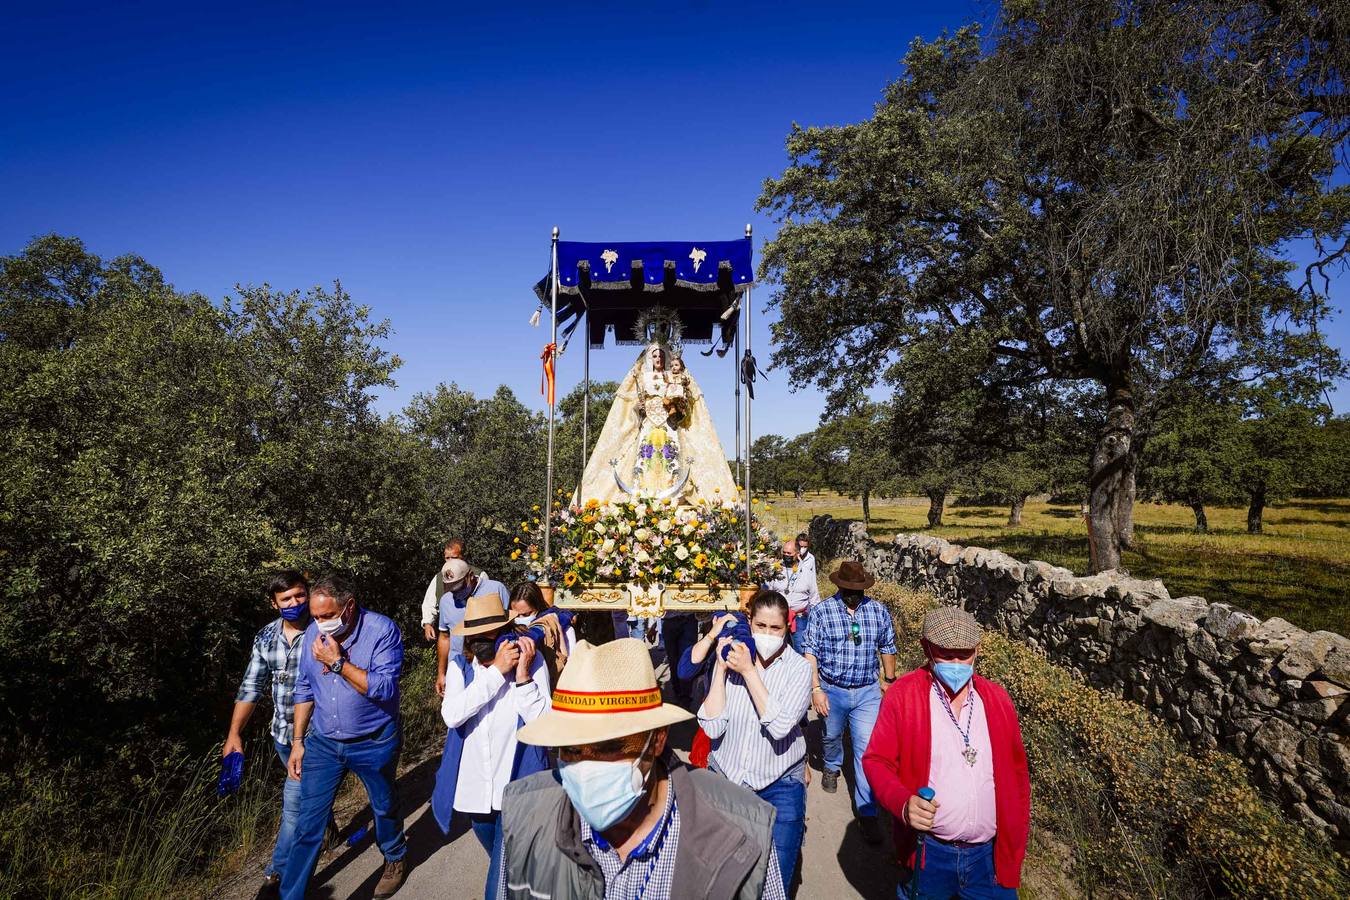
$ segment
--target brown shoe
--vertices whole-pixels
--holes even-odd
[[[373,896],[377,900],[392,897],[402,885],[406,878],[405,861],[401,859],[396,861],[386,861],[381,878],[376,886]]]
[[[262,884],[257,892],[255,900],[279,900],[280,896],[280,876],[274,873],[265,876]]]

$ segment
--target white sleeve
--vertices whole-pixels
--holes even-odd
[[[439,597],[437,591],[440,576],[438,572],[432,579],[424,595],[421,611],[421,625],[435,624],[437,619]]]
[[[458,664],[453,661],[447,666],[445,694],[441,710],[442,716],[448,727],[455,728],[472,718],[498,693],[506,679],[495,666],[477,667],[473,681],[466,687]],[[474,661],[468,664],[478,666]]]
[[[523,686],[512,686],[511,690],[515,709],[521,720],[525,722],[533,721],[547,710],[549,698],[549,681],[547,668],[543,663],[542,657],[537,654],[531,664],[532,670],[530,683]]]

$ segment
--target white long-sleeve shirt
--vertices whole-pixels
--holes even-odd
[[[761,717],[741,676],[735,672],[727,671],[726,698],[722,712],[716,716],[708,716],[706,699],[697,712],[700,726],[712,741],[711,761],[731,782],[759,791],[802,764],[806,752],[805,739],[799,724],[810,703],[811,669],[806,659],[787,645],[779,657],[766,669],[761,666],[758,670],[768,692],[768,703]]]
[[[421,609],[421,625],[436,624],[438,617],[439,604],[444,592],[444,581],[439,570],[433,577],[424,594]],[[478,573],[479,580],[490,580],[486,572]]]
[[[509,680],[496,667],[475,664],[473,681],[466,686],[459,665],[447,666],[445,695],[441,710],[444,721],[452,729],[470,721],[473,725],[465,737],[456,786],[454,809],[468,813],[487,813],[501,809],[504,788],[511,778],[516,749],[516,732],[521,721],[531,722],[548,708],[550,690],[547,669],[537,654],[531,665],[531,680],[523,686],[514,685],[514,670]]]
[[[765,589],[776,591],[782,594],[788,603],[789,609],[796,613],[806,610],[820,602],[814,563],[809,566],[799,563],[791,569],[785,569],[775,578],[762,584]]]

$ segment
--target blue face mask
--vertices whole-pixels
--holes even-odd
[[[280,608],[279,612],[281,617],[288,622],[294,622],[302,618],[308,614],[308,602],[307,600],[299,604],[288,607]]]
[[[623,819],[633,808],[643,795],[646,781],[639,764],[647,748],[645,744],[642,753],[634,762],[586,760],[568,763],[559,761],[559,772],[563,788],[576,811],[595,831],[602,832]]]
[[[948,662],[934,662],[932,668],[937,677],[954,693],[958,692],[969,682],[973,675],[973,665],[964,663]]]

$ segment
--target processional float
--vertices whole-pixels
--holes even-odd
[[[572,610],[628,611],[630,615],[651,616],[666,612],[734,609],[777,567],[777,546],[752,515],[750,458],[751,410],[756,367],[751,347],[753,269],[750,225],[741,240],[702,242],[564,242],[553,228],[550,272],[534,286],[540,312],[549,309],[551,336],[542,356],[548,413],[546,496],[522,524],[513,558],[522,558],[556,606]],[[569,497],[555,487],[556,363],[579,327],[584,337],[581,475],[577,489]],[[698,356],[709,361],[732,355],[736,414],[734,474],[719,441],[693,367],[684,359],[684,347],[695,344],[711,345]],[[590,350],[602,348],[611,329],[618,344],[641,345],[642,351],[620,384],[594,447],[590,435]]]

